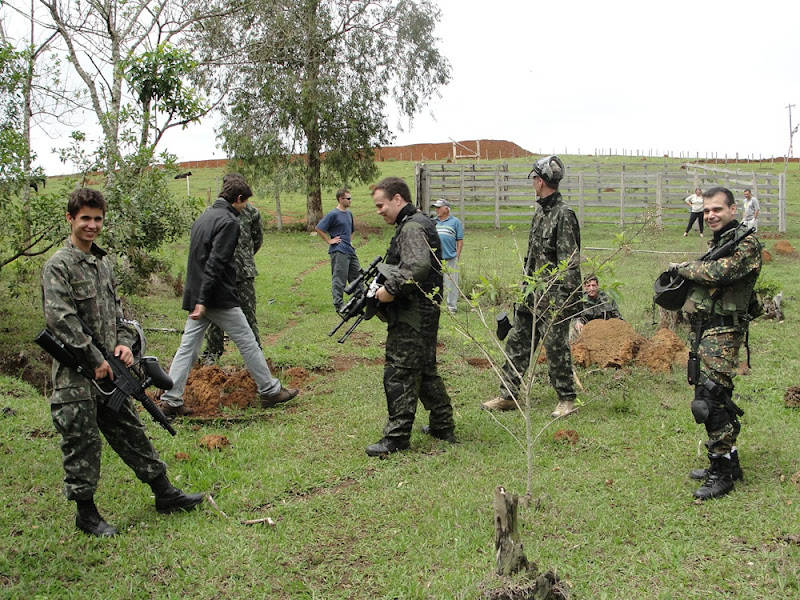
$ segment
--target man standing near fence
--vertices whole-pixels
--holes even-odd
[[[751,189],[744,189],[744,195],[745,199],[744,203],[743,218],[743,224],[750,228],[754,228],[756,232],[758,229],[758,217],[760,210],[760,204],[756,197],[752,196]]]
[[[444,299],[450,313],[455,313],[457,309],[457,301],[459,296],[458,281],[458,263],[463,245],[463,227],[459,219],[450,214],[450,203],[444,199],[439,199],[431,205],[435,208],[437,217],[436,224],[436,229],[442,245],[442,261],[447,268],[444,274]]]
[[[525,302],[517,305],[514,324],[506,343],[505,352],[507,359],[503,367],[503,380],[500,387],[500,395],[482,404],[485,410],[514,410],[528,400],[518,398],[522,379],[529,367],[531,351],[542,340],[546,352],[550,383],[558,395],[558,403],[552,414],[553,418],[564,417],[574,412],[576,395],[569,343],[570,318],[580,309],[582,296],[580,265],[580,229],[576,214],[564,202],[558,188],[564,173],[564,165],[557,156],[549,156],[536,161],[529,176],[533,181],[539,207],[532,218],[527,255],[524,266],[525,276],[536,280],[530,282]],[[565,270],[558,266],[563,264],[567,265]]]
[[[349,208],[352,202],[351,193],[346,189],[341,189],[336,193],[337,206],[326,215],[317,225],[315,229],[319,236],[327,243],[331,266],[332,281],[331,286],[333,302],[336,311],[340,312],[344,305],[343,294],[346,285],[358,278],[361,272],[361,267],[352,243],[352,236],[354,232],[354,218]]]

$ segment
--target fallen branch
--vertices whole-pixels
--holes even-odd
[[[240,523],[244,525],[252,525],[264,523],[271,526],[275,526],[276,524],[269,516],[264,518],[255,519],[247,520],[241,520]]]
[[[209,503],[215,511],[216,511],[222,516],[227,519],[229,518],[227,514],[220,509],[210,494],[207,494],[206,497]]]

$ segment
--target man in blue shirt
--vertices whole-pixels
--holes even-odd
[[[349,209],[352,201],[350,192],[346,189],[340,189],[336,194],[337,206],[324,217],[317,225],[315,229],[318,234],[329,246],[328,251],[331,263],[333,304],[338,313],[344,307],[343,294],[346,285],[354,280],[360,275],[361,269],[356,253],[351,241],[354,230],[354,218]]]
[[[444,273],[444,297],[448,310],[452,313],[456,312],[459,293],[458,286],[458,263],[463,245],[463,227],[459,219],[450,215],[450,204],[447,200],[439,199],[432,204],[437,214],[436,229],[442,244],[442,260],[447,268]]]

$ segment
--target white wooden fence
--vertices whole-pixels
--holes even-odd
[[[749,188],[760,203],[759,228],[786,232],[786,188],[784,175],[718,168],[695,163],[679,164],[651,164],[598,163],[593,165],[566,165],[566,174],[559,188],[566,201],[575,211],[582,227],[585,223],[614,224],[622,227],[653,219],[658,226],[686,226],[689,211],[684,199],[698,187],[704,190],[719,184],[732,190],[741,211],[744,189]],[[509,225],[528,223],[536,208],[533,184],[527,177],[531,166],[524,163],[446,163],[436,164],[416,163],[416,184],[418,204],[427,212],[438,197],[451,202],[451,212],[466,225],[490,224],[498,228]]]

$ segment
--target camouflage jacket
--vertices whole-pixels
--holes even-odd
[[[585,323],[592,320],[599,319],[607,320],[612,318],[623,319],[615,301],[602,291],[598,291],[597,298],[591,299],[588,295],[584,295],[582,302],[581,310],[577,317],[581,322]]]
[[[111,261],[105,252],[93,243],[89,254],[75,247],[68,238],[66,242],[45,264],[42,274],[42,289],[44,314],[47,327],[73,352],[81,364],[94,369],[104,361],[103,356],[91,342],[91,338],[83,332],[78,317],[91,329],[110,352],[119,344],[130,347],[135,339],[135,330],[123,322],[123,314],[116,290],[116,282]],[[54,361],[52,370],[54,393],[51,402],[62,403],[85,398],[89,395],[89,381],[73,369],[66,368]]]
[[[566,271],[560,274],[556,281],[551,281],[546,272],[540,282],[534,283],[535,289],[529,290],[528,303],[540,315],[552,308],[559,309],[562,316],[568,317],[576,313],[580,308],[582,284],[580,268],[580,228],[574,211],[567,206],[559,191],[537,201],[540,206],[533,216],[530,230],[527,255],[524,266],[526,275],[530,276],[543,267],[547,270],[556,270],[560,263],[565,262],[568,266]]]
[[[396,231],[386,255],[384,263],[399,267],[382,283],[387,291],[395,296],[395,300],[384,306],[390,325],[394,319],[408,323],[418,331],[421,325],[420,312],[439,311],[435,303],[440,301],[443,281],[441,269],[441,245],[433,220],[418,210],[413,204],[408,204],[400,212],[397,217]],[[434,297],[435,302],[431,302],[426,295],[438,289]]]
[[[241,212],[239,216],[240,231],[237,245],[234,254],[237,275],[237,279],[243,279],[254,278],[258,275],[255,263],[254,256],[262,246],[263,240],[263,231],[260,213],[256,207],[248,203]]]
[[[762,261],[760,241],[752,234],[740,241],[731,255],[714,261],[694,261],[678,268],[678,273],[690,282],[687,300],[683,308],[685,312],[704,319],[712,315],[725,316],[734,316],[737,322],[747,314],[749,305],[756,281],[760,273]],[[735,237],[739,228],[738,222],[732,220],[732,226],[719,234],[715,234],[709,245],[712,249],[722,245]]]

